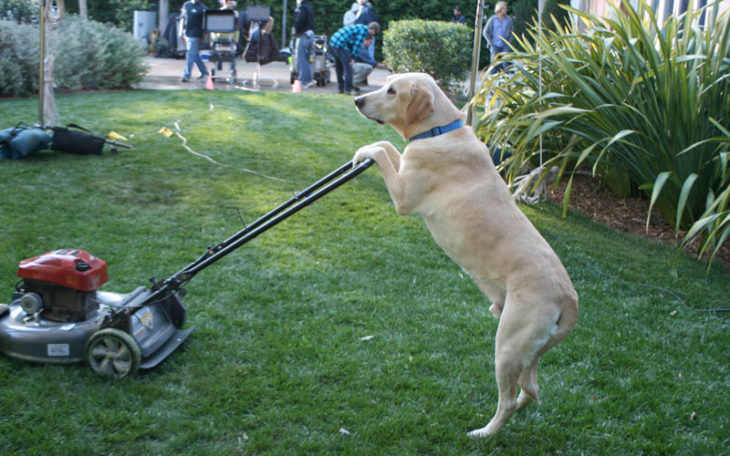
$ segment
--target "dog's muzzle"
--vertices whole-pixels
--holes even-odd
[[[381,125],[385,125],[385,121],[376,117],[374,117],[362,111],[366,102],[366,96],[361,96],[354,99],[354,102],[359,112],[367,118],[376,122]]]

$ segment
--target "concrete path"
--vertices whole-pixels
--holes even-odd
[[[232,84],[226,81],[230,72],[230,64],[223,63],[223,71],[217,72],[213,87],[217,90],[292,91],[289,65],[283,62],[272,62],[261,66],[261,77],[256,85],[254,78],[258,68],[256,64],[246,62],[239,58],[236,63],[237,69],[236,81]],[[198,69],[194,67],[190,82],[182,83],[182,77],[185,59],[159,58],[149,56],[144,58],[144,62],[149,68],[149,72],[137,87],[142,89],[171,90],[187,89],[192,90],[204,90],[206,86],[206,80],[198,80]],[[368,78],[369,86],[359,87],[363,92],[375,90],[383,86],[386,78],[390,73],[384,70],[375,69]],[[335,72],[333,67],[330,71],[330,82],[324,86],[315,86],[302,90],[309,93],[338,93],[338,89]],[[214,63],[208,63],[209,72],[214,67]]]

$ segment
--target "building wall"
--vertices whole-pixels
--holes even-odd
[[[621,1],[619,0],[571,0],[571,6],[576,9],[583,11],[587,11],[598,16],[607,16],[610,12],[609,3]],[[663,22],[671,14],[679,14],[681,0],[647,0],[658,13],[659,22]],[[726,11],[730,10],[730,0],[722,0],[720,4],[720,11]],[[634,6],[638,6],[638,0],[628,0]],[[695,7],[699,4],[701,0],[695,0]],[[711,3],[711,0],[707,0],[707,3]]]

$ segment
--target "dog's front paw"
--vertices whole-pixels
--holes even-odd
[[[381,147],[367,146],[363,146],[356,152],[352,160],[354,165],[362,162],[370,158],[374,158],[377,153],[383,149]]]

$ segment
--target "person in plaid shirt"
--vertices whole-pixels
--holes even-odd
[[[359,92],[359,89],[354,88],[352,80],[354,59],[356,58],[366,38],[377,34],[380,30],[380,25],[376,22],[371,22],[368,26],[357,24],[344,27],[339,30],[330,38],[329,45],[335,58],[335,67],[337,76],[338,88],[340,93],[353,94]]]

